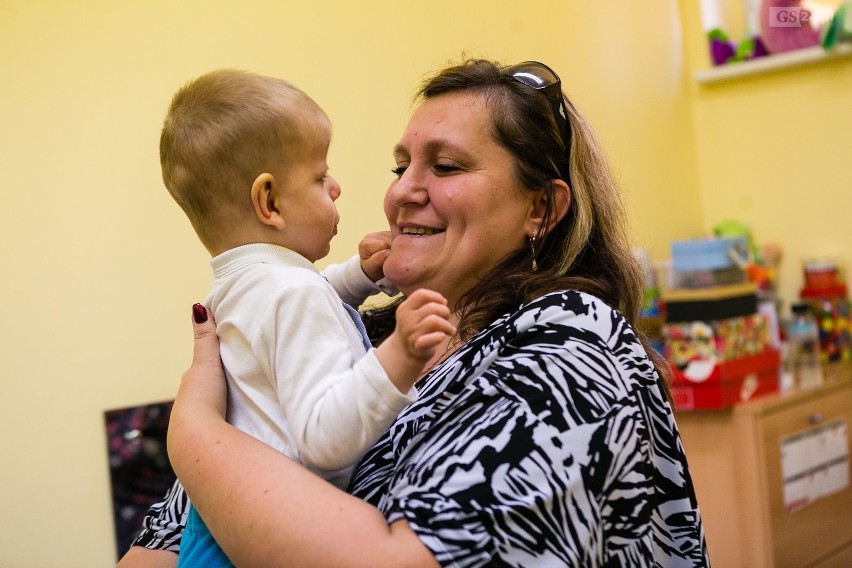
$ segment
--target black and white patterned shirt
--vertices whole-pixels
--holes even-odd
[[[619,313],[591,295],[569,292],[549,294],[491,325],[428,375],[418,387],[420,399],[408,407],[357,467],[349,491],[378,507],[390,522],[404,518],[443,566],[585,567],[704,566],[708,564],[701,522],[680,439],[658,376],[631,328]]]
[[[419,400],[408,407],[357,467],[349,492],[377,506],[390,522],[405,519],[443,566],[583,567],[616,566],[704,567],[709,565],[701,521],[683,450],[671,410],[651,362],[624,317],[597,298],[578,292],[551,293],[496,321],[432,371],[418,384]],[[153,548],[176,549],[186,498],[174,493],[171,500],[155,506],[137,543]]]

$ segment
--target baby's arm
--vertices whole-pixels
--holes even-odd
[[[362,261],[358,255],[354,255],[340,264],[330,264],[321,273],[331,285],[334,290],[344,302],[356,308],[364,302],[370,296],[378,293],[382,290],[371,280],[363,270]]]
[[[403,393],[408,392],[413,386],[424,367],[434,355],[439,346],[446,345],[447,340],[455,334],[456,328],[449,320],[450,312],[445,298],[437,292],[425,289],[419,289],[414,292],[399,305],[396,312],[396,329],[376,350],[375,354],[393,384]]]
[[[270,302],[264,309],[245,315],[255,329],[252,349],[275,384],[269,416],[284,416],[303,463],[318,469],[329,471],[347,467],[363,455],[388,428],[402,409],[417,397],[411,387],[425,361],[419,361],[415,369],[401,372],[408,374],[400,379],[400,364],[392,362],[387,364],[398,380],[392,380],[373,348],[362,356],[346,347],[353,339],[352,323],[334,293],[326,283],[315,285],[290,283],[286,285],[266,279],[264,288],[252,290],[261,294]],[[221,347],[225,366],[229,366],[224,340]],[[428,317],[434,309],[427,306],[421,317]],[[219,329],[227,328],[226,322],[217,321]],[[412,349],[422,349],[414,338]],[[406,310],[413,308],[416,302],[409,302]],[[418,314],[406,312],[409,320]],[[383,348],[395,355],[394,347]],[[414,333],[425,335],[418,329]],[[404,328],[412,328],[416,322]]]
[[[388,231],[367,234],[359,243],[359,254],[353,256],[342,263],[328,265],[322,274],[329,282],[344,302],[356,308],[364,302],[369,296],[382,292],[389,296],[395,296],[398,292],[392,284],[383,278],[383,265],[389,251],[392,238]]]
[[[371,447],[404,407],[417,395],[411,391],[415,380],[438,343],[456,330],[446,319],[449,314],[445,300],[438,294],[424,290],[416,293],[400,307],[401,323],[382,349],[383,360],[376,349],[359,358],[346,347],[352,339],[351,322],[334,293],[325,282],[284,283],[268,278],[252,290],[268,303],[263,309],[243,316],[251,319],[245,325],[253,329],[252,349],[268,377],[274,377],[275,408],[269,411],[271,416],[280,412],[286,419],[294,442],[304,463],[323,470],[334,470],[349,466]],[[230,360],[223,341],[221,350],[227,368]],[[226,321],[217,321],[219,329],[230,329]]]

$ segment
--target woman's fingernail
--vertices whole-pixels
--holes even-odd
[[[201,304],[195,303],[192,308],[193,316],[194,321],[198,324],[206,322],[208,318],[207,313],[205,307]]]

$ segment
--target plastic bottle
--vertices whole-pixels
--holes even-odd
[[[798,303],[791,306],[793,317],[787,326],[788,355],[790,359],[795,386],[800,389],[805,390],[821,387],[824,380],[821,359],[819,333],[818,325],[809,305],[805,303]]]

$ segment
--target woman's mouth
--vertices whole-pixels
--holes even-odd
[[[441,229],[437,229],[422,227],[403,227],[401,230],[401,234],[406,235],[432,235],[444,232],[445,231]]]

